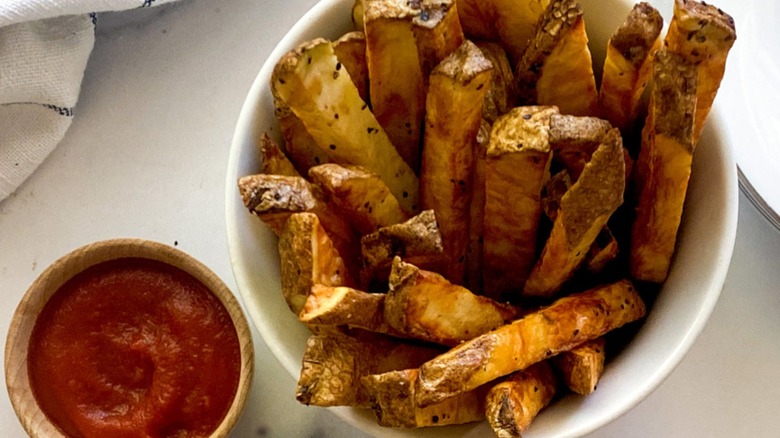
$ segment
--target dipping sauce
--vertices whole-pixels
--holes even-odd
[[[91,267],[71,278],[49,300],[35,323],[28,350],[28,372],[33,392],[42,410],[66,435],[76,437],[198,437],[210,435],[228,412],[237,391],[241,365],[239,341],[228,312],[207,287],[182,270],[158,261],[136,258],[126,258],[105,262]]]

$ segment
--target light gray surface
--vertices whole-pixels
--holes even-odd
[[[75,120],[64,141],[20,189],[0,205],[0,329],[5,334],[16,305],[30,283],[55,259],[82,244],[114,237],[141,237],[173,244],[207,264],[235,291],[227,250],[224,213],[224,180],[229,144],[244,97],[265,58],[284,32],[315,1],[189,0],[170,7],[100,15],[97,42],[87,70]],[[595,437],[650,436],[774,436],[775,411],[780,407],[780,366],[780,290],[780,234],[741,196],[738,237],[731,269],[721,298],[706,329],[678,368],[655,393],[620,419],[591,436]],[[293,399],[294,382],[271,355],[255,331],[256,373],[250,400],[234,437],[341,437],[364,436],[323,409],[302,407]],[[25,436],[6,395],[0,398],[0,435],[11,438]]]

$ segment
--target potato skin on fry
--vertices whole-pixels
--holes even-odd
[[[384,311],[386,295],[381,293],[369,293],[348,287],[342,286],[333,287],[320,284],[314,284],[299,315],[299,319],[308,325],[351,326],[367,330],[372,332],[388,334],[394,336],[404,337],[385,322]]]
[[[440,344],[452,346],[480,335],[503,325],[516,317],[517,311],[511,306],[499,303],[485,297],[479,296],[460,286],[451,283],[440,275],[433,272],[422,270],[395,257],[390,277],[390,290],[387,295],[384,308],[385,321],[398,331],[411,337]]]
[[[347,71],[356,87],[361,98],[364,102],[369,102],[369,84],[368,69],[366,59],[366,41],[365,34],[361,31],[353,31],[343,35],[333,43],[333,49],[339,61]]]
[[[463,343],[449,351],[423,364],[416,382],[416,405],[423,407],[438,403],[447,398],[475,388],[494,379],[526,368],[530,365],[572,348],[588,340],[599,337],[611,330],[643,317],[645,313],[645,305],[631,283],[625,280],[559,299],[551,305],[502,327]]]
[[[564,352],[553,358],[553,362],[560,371],[563,380],[567,387],[575,393],[581,395],[588,395],[595,391],[598,382],[604,370],[605,350],[605,342],[604,338],[598,338],[587,342],[569,351]]]
[[[585,166],[590,160],[593,153],[602,143],[604,139],[613,127],[608,121],[594,117],[565,115],[553,115],[550,122],[550,144],[553,151],[554,159],[564,165],[572,179],[577,180]]]
[[[483,108],[483,119],[491,124],[500,116],[507,113],[514,105],[515,99],[515,82],[513,70],[506,53],[500,44],[489,41],[479,41],[475,43],[493,66],[493,76],[484,99]]]
[[[301,176],[276,142],[265,132],[261,136],[258,146],[261,159],[261,166],[260,173],[265,174],[281,175],[286,176]]]
[[[547,361],[543,361],[530,366],[526,369],[512,374],[505,380],[497,384],[490,389],[486,397],[486,419],[498,438],[522,438],[522,432],[526,430],[538,413],[551,402],[556,392],[557,381],[556,377]]]

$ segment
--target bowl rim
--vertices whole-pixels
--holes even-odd
[[[229,314],[239,341],[241,363],[237,389],[227,413],[209,437],[220,438],[228,436],[243,412],[253,378],[254,366],[254,348],[249,324],[236,297],[218,276],[201,262],[183,251],[156,241],[134,238],[116,238],[91,243],[77,248],[58,258],[39,275],[28,288],[13,314],[6,339],[4,360],[6,387],[15,413],[26,432],[32,437],[64,437],[62,433],[41,410],[32,392],[28,376],[27,357],[30,336],[40,311],[63,284],[85,269],[103,262],[125,258],[138,258],[157,261],[182,270],[207,287]]]
[[[718,174],[723,176],[723,203],[731,207],[723,214],[721,232],[716,251],[717,267],[712,269],[707,285],[702,287],[705,296],[684,333],[675,344],[669,346],[664,361],[647,380],[637,386],[630,397],[619,407],[600,414],[570,431],[572,436],[580,436],[594,431],[610,423],[635,407],[657,389],[678,366],[704,328],[715,307],[725,282],[736,239],[739,204],[737,169],[733,148],[733,139],[723,123],[721,104],[716,100],[705,127],[705,134],[712,131],[718,141]],[[243,280],[246,275],[250,275],[238,262],[242,256],[236,243],[240,237],[240,229],[236,214],[247,214],[237,197],[236,184],[238,173],[241,148],[250,143],[254,135],[251,131],[256,112],[261,107],[263,90],[268,84],[275,62],[291,48],[301,40],[311,25],[321,20],[321,17],[351,0],[321,0],[304,14],[277,43],[259,71],[243,103],[233,135],[227,168],[226,187],[226,227],[231,266],[238,289],[244,300],[253,323],[270,350],[294,380],[300,370],[289,363],[285,349],[261,323],[263,317],[251,304],[249,285]],[[346,407],[338,407],[329,409],[346,422],[368,433],[372,433],[349,412],[353,409]],[[630,0],[614,0],[629,5],[636,2]],[[397,431],[386,430],[391,435]]]

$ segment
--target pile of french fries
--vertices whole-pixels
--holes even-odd
[[[661,14],[646,2],[637,4],[609,40],[600,84],[597,88],[582,6],[574,0],[356,0],[352,14],[355,30],[334,41],[319,38],[303,43],[279,59],[270,82],[282,145],[264,133],[259,146],[262,168],[237,182],[245,205],[279,236],[282,292],[291,310],[313,333],[307,344],[296,396],[301,403],[319,406],[349,406],[372,409],[381,426],[409,428],[458,424],[486,419],[498,436],[520,436],[540,410],[567,390],[584,396],[593,392],[604,369],[609,332],[644,318],[652,285],[664,282],[672,260],[695,149],[724,72],[727,55],[736,38],[733,19],[715,6],[688,0],[677,0],[665,38]]]

